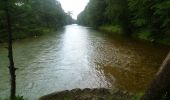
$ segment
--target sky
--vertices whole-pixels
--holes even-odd
[[[89,1],[90,0],[58,0],[61,4],[61,5],[65,12],[71,11],[72,13],[72,17],[75,19],[77,19],[78,14],[83,11],[85,7]]]

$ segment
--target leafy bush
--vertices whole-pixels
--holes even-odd
[[[152,40],[151,36],[151,32],[148,30],[144,30],[140,31],[137,35],[138,35],[138,38],[145,40]]]

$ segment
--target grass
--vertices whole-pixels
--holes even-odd
[[[42,34],[46,34],[52,31],[49,30],[51,29],[45,28],[38,28],[34,29],[25,31],[16,31],[18,32],[14,31],[13,35],[14,33],[13,38],[14,39],[20,39],[28,37],[39,36],[44,35]]]
[[[14,99],[17,100],[28,100],[26,99],[22,96],[18,96]],[[5,98],[4,100],[11,100],[9,98]]]
[[[41,27],[39,28],[32,29],[30,30],[31,29],[15,30],[13,32],[13,38],[14,40],[21,39],[29,37],[40,36],[44,34],[47,34],[53,31],[54,30],[48,29],[50,28]],[[0,33],[0,42],[4,42],[7,41],[8,37],[7,33],[3,32],[4,33]]]
[[[150,33],[152,32],[148,29],[142,29],[132,34],[132,37],[142,40],[144,40],[157,43],[165,45],[170,45],[170,35],[164,34],[156,34]],[[118,25],[104,25],[100,27],[99,26],[99,30],[113,34],[123,34],[123,32],[120,26]]]
[[[99,26],[99,30],[100,30],[111,33],[122,34],[122,30],[120,26],[116,25],[105,25],[100,27]]]

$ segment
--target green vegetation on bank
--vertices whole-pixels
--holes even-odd
[[[105,31],[110,33],[123,34],[121,27],[118,25],[103,25],[105,26],[100,26],[98,29],[102,31]]]
[[[22,96],[18,96],[14,99],[17,100],[28,100],[26,99]],[[3,99],[6,100],[10,100],[7,98]],[[0,99],[1,100],[1,97]]]
[[[127,35],[132,36],[137,38],[151,41],[170,45],[170,1],[168,0],[153,0],[155,1],[149,0],[91,0],[88,4],[85,9],[78,17],[77,23],[82,25],[89,26],[113,33],[123,33]]]
[[[61,6],[61,5],[58,1],[54,0],[9,0],[9,12],[12,25],[13,39],[18,39],[27,37],[31,36],[35,36],[42,35],[42,34],[50,32],[51,30],[55,30],[62,26],[67,24],[71,24],[73,21],[69,13],[65,13]],[[5,0],[1,0],[0,9],[0,42],[6,41],[7,39],[7,32],[6,30],[7,24],[5,12],[6,7],[5,6]]]

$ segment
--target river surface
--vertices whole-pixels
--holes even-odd
[[[39,37],[20,40],[15,41],[14,46],[14,51],[15,64],[18,69],[17,72],[17,94],[21,95],[31,100],[35,100],[39,97],[43,95],[58,91],[77,88],[95,88],[102,87],[115,89],[119,89],[124,91],[128,91],[134,93],[142,92],[147,87],[148,83],[152,80],[154,75],[157,71],[161,63],[165,57],[169,50],[169,47],[163,46],[156,44],[146,42],[138,41],[133,39],[120,36],[116,36],[102,32],[97,31],[90,28],[76,25],[68,25],[56,32],[46,35]],[[9,96],[9,75],[7,66],[8,66],[7,52],[5,44],[0,44],[0,97],[3,98]]]

